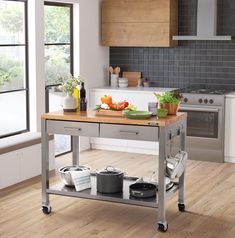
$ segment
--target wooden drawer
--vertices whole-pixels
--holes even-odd
[[[158,127],[141,126],[121,125],[105,124],[101,124],[100,127],[100,137],[105,138],[113,138],[120,139],[135,140],[154,141],[158,141],[159,134],[158,131]]]
[[[47,121],[47,132],[50,133],[57,134],[61,134],[77,136],[85,136],[98,137],[99,135],[99,124],[97,123],[86,123],[80,122],[60,121],[49,121],[51,120]]]

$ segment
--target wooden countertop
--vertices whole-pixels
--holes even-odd
[[[96,115],[94,110],[89,110],[86,112],[65,112],[61,111],[59,111],[43,114],[41,118],[43,119],[50,120],[72,121],[87,122],[107,123],[114,124],[138,125],[147,126],[145,125],[151,126],[155,126],[164,127],[171,124],[184,119],[187,117],[187,114],[185,113],[180,112],[179,111],[177,115],[170,115],[163,119],[157,119],[157,117],[151,117],[150,119],[142,120],[136,120],[123,117],[102,116],[98,116]]]

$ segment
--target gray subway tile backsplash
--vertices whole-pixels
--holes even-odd
[[[144,78],[148,79],[151,86],[168,87],[185,87],[191,85],[213,86],[218,88],[222,87],[226,87],[235,89],[235,40],[230,41],[180,41],[178,47],[174,48],[142,47],[110,47],[110,64],[114,66],[120,66],[123,71],[141,71]],[[217,27],[218,35],[230,35],[235,36],[235,0],[218,0],[218,12]],[[197,0],[179,0],[179,34],[186,35],[196,34],[196,30]]]

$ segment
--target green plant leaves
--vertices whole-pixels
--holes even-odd
[[[182,95],[178,92],[167,92],[161,95],[156,93],[153,94],[156,96],[156,97],[159,103],[163,104],[168,103],[175,104],[179,104],[182,97]]]

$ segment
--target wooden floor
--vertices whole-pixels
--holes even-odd
[[[41,189],[40,178],[35,178],[22,183],[0,191],[0,238],[36,238],[40,237],[57,238],[72,238],[83,237],[90,238],[95,237],[132,238],[148,238],[152,237],[183,238],[189,237],[202,238],[235,238],[235,165],[229,164],[221,164],[205,162],[188,161],[186,180],[186,206],[187,212],[183,213],[178,212],[177,205],[177,193],[168,201],[167,208],[167,218],[169,225],[168,233],[161,233],[157,231],[156,221],[158,213],[156,209],[119,204],[104,202],[57,196],[50,196],[53,212],[49,215],[45,215],[40,211],[41,205]],[[129,175],[139,175],[143,176],[151,174],[157,167],[156,156],[143,155],[128,153],[93,150],[83,152],[81,155],[82,164],[89,164],[93,169],[102,168],[108,164],[125,169]],[[71,164],[70,154],[56,159],[57,167]],[[52,175],[52,182],[58,179],[58,175]]]

